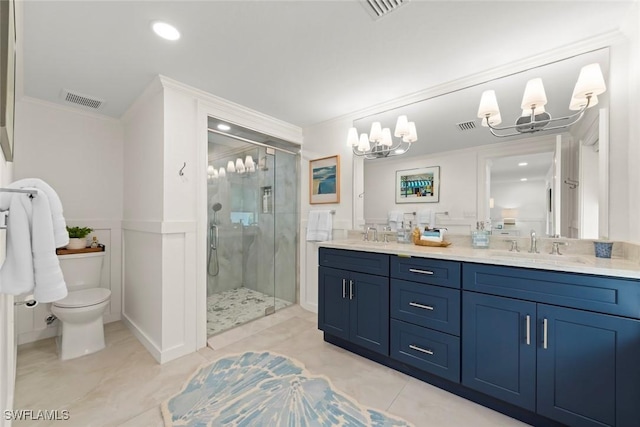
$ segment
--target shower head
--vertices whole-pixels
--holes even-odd
[[[219,203],[215,203],[214,205],[213,203],[212,210],[215,212],[217,212],[221,210],[222,209],[222,205]]]

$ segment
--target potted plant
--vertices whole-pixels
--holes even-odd
[[[86,238],[94,229],[87,227],[72,227],[66,226],[69,236],[69,244],[65,247],[68,249],[82,249],[86,247]]]

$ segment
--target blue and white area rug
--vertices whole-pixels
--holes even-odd
[[[166,426],[222,426],[255,427],[342,426],[349,427],[372,426],[381,427],[412,426],[407,422],[380,411],[361,406],[353,399],[335,390],[328,378],[310,374],[301,363],[284,356],[268,352],[248,352],[240,355],[227,356],[199,369],[186,384],[182,391],[162,404],[162,411]]]

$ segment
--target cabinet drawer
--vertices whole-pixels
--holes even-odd
[[[365,252],[337,249],[320,247],[319,252],[319,265],[329,267],[383,276],[388,276],[389,272],[389,255],[376,253]]]
[[[438,260],[423,258],[403,257],[391,256],[391,277],[401,279],[430,284],[455,288],[460,288],[461,266],[460,262]]]
[[[397,320],[391,318],[391,357],[394,359],[422,370],[440,376],[456,383],[460,383],[460,338]]]
[[[545,271],[526,268],[507,267],[465,263],[463,270],[463,289],[489,294],[504,296],[556,305],[636,318],[640,318],[640,280],[626,279],[570,273]]]
[[[459,290],[401,280],[391,279],[391,303],[390,312],[392,318],[455,335],[460,335],[460,294]]]

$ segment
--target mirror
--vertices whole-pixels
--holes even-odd
[[[512,126],[521,114],[520,104],[527,81],[537,77],[542,79],[548,99],[545,109],[554,118],[570,115],[569,102],[581,68],[592,63],[599,63],[606,82],[609,69],[609,48],[604,48],[450,92],[353,121],[359,133],[368,133],[372,123],[378,121],[385,127],[394,127],[398,115],[405,115],[416,124],[418,139],[404,155],[364,161],[362,202],[364,222],[378,224],[387,223],[387,212],[397,210],[407,212],[429,210],[438,212],[437,224],[457,233],[469,233],[479,221],[490,222],[495,232],[527,235],[533,228],[542,235],[578,238],[599,238],[607,235],[608,166],[607,123],[599,130],[599,124],[606,119],[609,102],[608,92],[598,95],[598,105],[587,109],[582,119],[569,128],[542,131],[503,138],[494,137],[476,116],[482,92],[489,89],[495,90],[503,121],[500,126]],[[398,170],[440,166],[441,196],[438,203],[395,204],[395,175]],[[519,177],[508,185],[506,176],[512,166]],[[531,200],[513,199],[530,191],[535,195]],[[514,220],[505,209],[516,209],[515,223],[503,219]],[[531,163],[531,166],[517,166],[517,163]],[[515,166],[507,164],[519,159]],[[539,164],[544,159],[545,165]]]

